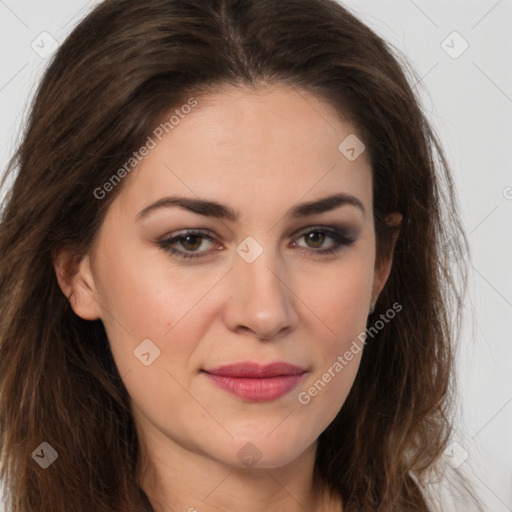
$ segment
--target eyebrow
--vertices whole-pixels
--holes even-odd
[[[185,197],[170,196],[162,198],[146,207],[137,214],[136,219],[141,220],[145,218],[151,213],[161,208],[180,207],[191,212],[205,216],[228,220],[234,222],[238,220],[240,216],[240,212],[226,205],[221,204],[215,201]],[[348,205],[356,207],[361,210],[364,216],[366,211],[361,201],[354,196],[346,193],[334,194],[312,201],[299,204],[291,208],[287,214],[290,218],[301,218],[330,211],[337,208]]]

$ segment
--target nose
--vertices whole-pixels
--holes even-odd
[[[224,311],[224,320],[229,329],[234,332],[251,334],[262,340],[274,339],[295,329],[298,322],[298,317],[295,306],[296,298],[289,276],[277,258],[273,257],[270,250],[265,250],[255,261],[248,263],[243,259],[237,257],[232,270],[228,274],[229,280],[227,284],[229,292]]]

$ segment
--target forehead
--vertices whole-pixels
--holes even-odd
[[[131,174],[118,198],[125,210],[141,210],[150,202],[166,195],[183,195],[218,200],[230,204],[243,213],[249,206],[276,215],[280,206],[287,209],[296,202],[310,200],[331,193],[346,192],[358,196],[361,202],[371,205],[371,170],[365,151],[356,160],[349,160],[339,147],[349,137],[360,137],[353,126],[328,103],[302,90],[284,86],[255,89],[226,88],[213,94],[194,96],[198,106],[181,118],[179,124],[163,135],[162,140],[155,139],[156,145]]]

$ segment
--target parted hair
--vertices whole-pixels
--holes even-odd
[[[356,379],[340,412],[319,438],[315,466],[315,481],[343,499],[343,511],[429,511],[427,479],[438,466],[453,429],[452,408],[454,396],[453,359],[467,274],[463,256],[467,248],[450,171],[441,146],[417,96],[419,78],[398,51],[335,0],[108,0],[95,7],[74,29],[52,57],[32,101],[23,134],[2,179],[6,192],[0,221],[0,475],[5,491],[5,505],[7,512],[131,512],[153,509],[137,478],[140,450],[126,389],[116,367],[101,320],[85,321],[76,315],[58,285],[52,258],[64,247],[81,256],[91,247],[109,205],[122,189],[121,182],[101,201],[92,194],[138,149],[166,115],[194,95],[213,92],[225,85],[247,87],[284,84],[324,99],[359,130],[371,162],[377,259],[388,256],[394,231],[385,221],[387,214],[398,211],[403,217],[394,251],[391,274],[368,321],[370,325],[397,302],[403,309],[366,344]],[[31,454],[44,441],[58,452],[57,461],[42,470]]]

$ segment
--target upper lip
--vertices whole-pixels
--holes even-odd
[[[297,375],[305,373],[305,370],[297,366],[284,362],[276,362],[264,365],[254,362],[240,362],[238,363],[230,364],[203,370],[207,373],[225,377],[266,378],[281,376]]]

